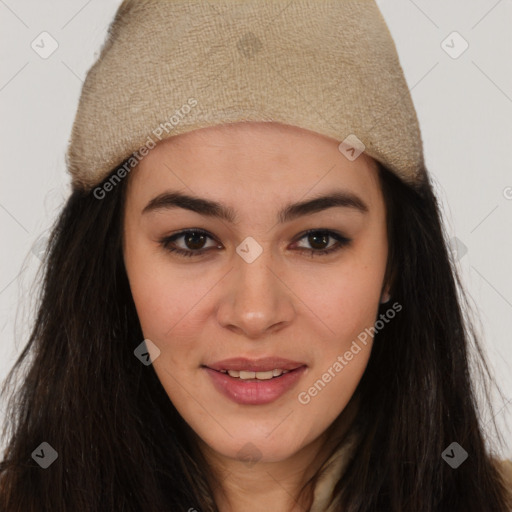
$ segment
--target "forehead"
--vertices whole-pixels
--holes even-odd
[[[251,122],[220,125],[197,130],[163,140],[146,156],[132,172],[128,180],[137,186],[130,186],[129,196],[135,196],[145,201],[168,188],[192,191],[203,196],[228,198],[234,202],[238,200],[247,201],[263,196],[269,200],[279,197],[288,198],[326,191],[330,188],[342,186],[352,192],[365,195],[368,203],[374,202],[380,192],[376,162],[370,157],[363,153],[352,162],[338,150],[339,142],[329,137],[296,127],[274,123],[261,123]]]

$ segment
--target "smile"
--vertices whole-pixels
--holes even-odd
[[[256,379],[257,380],[268,380],[273,378],[278,377],[285,373],[287,373],[291,370],[273,369],[275,370],[265,371],[266,372],[258,371],[258,372],[246,370],[221,370],[221,373],[227,373],[230,377],[237,378],[244,380]]]
[[[304,365],[292,370],[286,370],[276,369],[263,372],[259,372],[242,370],[216,370],[205,366],[201,367],[206,371],[210,378],[214,387],[218,392],[236,403],[243,405],[261,405],[270,403],[278,399],[294,387],[307,370],[307,366]]]

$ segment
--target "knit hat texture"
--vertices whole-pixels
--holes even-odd
[[[118,9],[98,58],[87,74],[83,87],[66,157],[74,189],[91,190],[123,163],[128,172],[161,140],[194,130],[223,123],[250,121],[275,122],[299,127],[336,139],[341,153],[352,161],[363,151],[380,162],[407,184],[413,186],[420,184],[425,177],[422,143],[418,120],[393,40],[381,12],[373,0],[125,0]]]

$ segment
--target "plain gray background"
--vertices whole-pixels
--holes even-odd
[[[507,445],[497,449],[501,456],[512,457],[512,345],[511,341],[512,321],[512,169],[510,153],[512,141],[512,0],[377,0],[393,36],[420,121],[427,166],[433,177],[465,285],[481,321],[477,323],[495,376],[506,398],[495,397],[495,413]],[[0,81],[1,153],[0,224],[2,236],[0,291],[0,336],[1,344],[0,377],[2,381],[27,340],[37,289],[33,281],[40,263],[38,252],[44,244],[47,231],[70,192],[64,156],[84,77],[97,56],[109,25],[120,2],[111,0],[0,0],[0,50],[1,54]],[[33,49],[42,36],[46,52],[58,45],[53,54],[45,59]],[[487,426],[491,418],[487,412],[483,420]]]

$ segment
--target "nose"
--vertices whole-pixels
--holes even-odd
[[[291,283],[286,283],[286,279],[272,263],[271,257],[268,250],[262,253],[254,262],[248,263],[240,257],[235,258],[235,266],[226,277],[228,281],[224,283],[222,296],[217,312],[217,318],[220,325],[225,328],[251,339],[261,338],[285,327],[291,323],[296,313]]]

